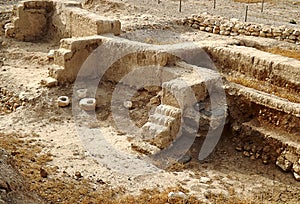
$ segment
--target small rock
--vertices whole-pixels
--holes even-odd
[[[51,77],[47,77],[47,78],[41,80],[41,84],[44,86],[49,87],[49,88],[54,87],[58,85],[58,81],[55,79]]]
[[[293,173],[293,174],[296,180],[299,181],[300,181],[300,175],[298,173],[294,172]]]
[[[256,152],[255,157],[257,160],[260,156],[260,154],[258,153],[257,154]]]
[[[46,170],[41,167],[40,170],[40,176],[43,178],[47,178],[48,176],[48,172]]]
[[[251,150],[251,146],[247,144],[245,145],[243,146],[245,147],[243,147],[245,151],[250,151]]]
[[[299,174],[300,174],[300,164],[296,163],[294,164],[293,165],[293,171]]]
[[[56,50],[50,50],[47,56],[49,59],[54,59],[55,51]]]
[[[268,145],[263,148],[263,152],[267,153],[270,152],[271,148],[272,147]]]
[[[158,104],[160,103],[160,99],[159,96],[155,96],[150,99],[150,103],[151,105]]]
[[[9,191],[8,185],[4,180],[0,180],[0,189],[3,189],[7,191],[8,189]]]
[[[2,44],[3,47],[5,47],[9,44],[5,41],[3,41]]]
[[[175,201],[179,202],[179,200],[187,201],[188,199],[188,197],[185,193],[181,192],[170,192],[168,195],[168,202],[177,202]]]
[[[283,171],[290,171],[292,167],[292,162],[291,162],[283,157],[284,156],[281,156],[277,158],[276,165],[280,167]]]
[[[125,108],[129,109],[132,108],[133,105],[131,101],[125,101],[123,104]]]
[[[200,179],[200,183],[207,183],[211,181],[211,179],[207,177],[201,177]]]
[[[249,157],[250,157],[250,153],[248,151],[244,151],[243,154],[244,156]]]
[[[239,146],[238,145],[235,149],[240,152],[243,150],[242,147]]]
[[[194,108],[196,111],[200,111],[205,109],[206,105],[206,103],[204,102],[197,102],[196,104],[195,102]]]
[[[78,171],[75,172],[75,177],[78,179],[83,177],[81,173]]]

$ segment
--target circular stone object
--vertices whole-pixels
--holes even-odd
[[[65,96],[60,96],[57,101],[58,102],[58,106],[61,107],[65,107],[69,105],[70,104],[70,100],[69,97]]]
[[[133,105],[131,101],[125,101],[123,104],[125,108],[129,109],[132,108]]]
[[[55,50],[50,50],[48,54],[47,55],[48,58],[50,59],[54,59],[55,54]]]
[[[79,105],[82,110],[89,111],[95,110],[96,104],[96,99],[94,98],[84,98],[80,100]]]
[[[78,98],[81,99],[86,97],[87,95],[87,89],[78,89],[76,92]]]

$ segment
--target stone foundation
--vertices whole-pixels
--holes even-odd
[[[254,36],[261,37],[272,38],[289,42],[294,43],[300,43],[300,30],[295,28],[283,26],[277,27],[254,23],[242,22],[237,19],[227,19],[222,17],[214,16],[207,14],[203,14],[201,15],[195,15],[189,18],[184,19],[182,23],[196,29],[207,32],[228,36],[234,36],[241,35]]]

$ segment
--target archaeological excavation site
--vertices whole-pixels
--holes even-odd
[[[300,203],[300,2],[296,0],[247,0],[210,1],[198,0],[75,0],[5,0],[0,3],[0,204],[37,204],[46,203],[120,204],[231,203],[241,204],[256,203]]]

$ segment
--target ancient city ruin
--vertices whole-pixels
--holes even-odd
[[[135,8],[131,1],[85,1],[28,0],[16,2],[0,13],[1,41],[0,129],[1,141],[0,203],[220,203],[296,203],[300,201],[300,82],[300,27],[296,25],[271,25],[204,13],[192,14],[155,25],[143,25],[139,22],[132,26],[133,21],[119,20],[118,15],[104,16],[105,12],[119,11]],[[170,1],[154,2],[150,4],[165,5]],[[299,11],[299,5],[296,1],[293,5]]]

